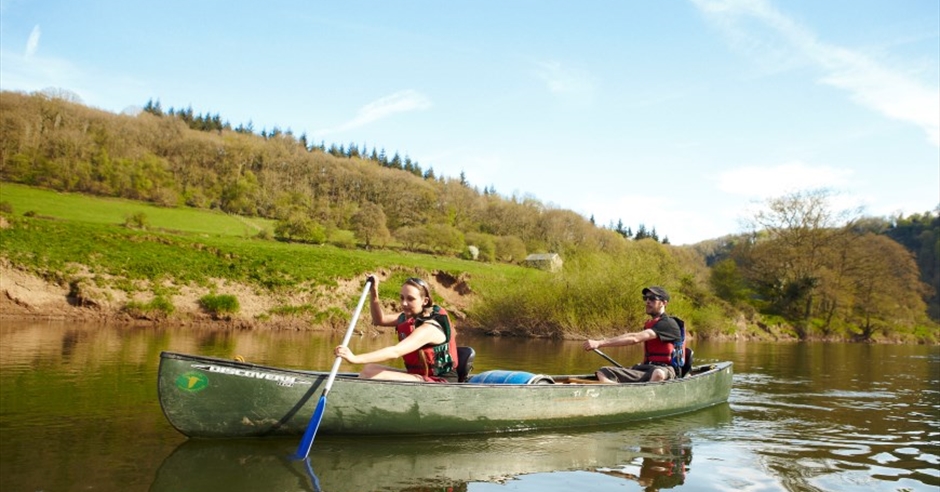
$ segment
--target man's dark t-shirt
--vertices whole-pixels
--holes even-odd
[[[657,335],[660,340],[664,342],[679,342],[681,335],[679,325],[673,318],[664,313],[657,323],[651,328]]]

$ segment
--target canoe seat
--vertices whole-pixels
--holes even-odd
[[[473,361],[476,353],[472,347],[464,346],[460,346],[456,348],[458,357],[457,366],[458,382],[464,382],[467,380],[473,369]]]
[[[691,371],[693,363],[693,355],[694,353],[692,349],[687,346],[684,351],[684,363],[681,369],[681,373],[680,377],[684,377],[688,375]]]

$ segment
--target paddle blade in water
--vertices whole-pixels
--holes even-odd
[[[297,459],[306,459],[309,453],[324,412],[326,404],[326,396],[325,394],[320,397],[318,404],[305,432],[297,451],[296,456]]]
[[[309,423],[298,449],[296,456],[299,459],[306,459],[308,455],[318,428],[322,419],[326,404],[326,397],[330,390],[335,379],[342,361],[341,357],[337,356],[335,360],[324,388],[317,407]],[[371,276],[365,284],[358,303],[341,345],[343,347],[348,346],[349,341],[360,314],[373,281]]]

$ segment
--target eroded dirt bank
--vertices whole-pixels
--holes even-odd
[[[32,273],[12,267],[8,262],[0,260],[0,319],[34,319],[88,321],[111,323],[225,326],[242,329],[340,330],[347,327],[349,305],[357,300],[362,291],[364,279],[340,280],[337,286],[330,288],[302,286],[291,292],[270,293],[251,286],[218,279],[212,282],[212,287],[163,285],[161,289],[173,292],[170,300],[174,309],[168,316],[160,312],[144,313],[127,308],[129,302],[147,303],[153,298],[152,291],[143,286],[134,295],[114,288],[97,286],[90,275],[79,272],[67,281],[43,278]],[[472,292],[465,279],[456,278],[444,272],[435,272],[429,280],[437,298],[458,319],[467,322],[465,311],[472,299]],[[235,295],[239,304],[238,312],[222,319],[215,318],[203,310],[199,303],[200,298],[211,293]],[[320,322],[311,314],[282,315],[273,313],[286,306],[300,306],[311,305],[319,313],[334,312],[336,316],[320,316]],[[396,309],[396,300],[384,299],[386,309]],[[391,272],[376,272],[381,282]]]

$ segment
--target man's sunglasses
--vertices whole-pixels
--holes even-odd
[[[661,300],[658,296],[643,296],[643,300],[647,302],[652,301],[656,301]]]

